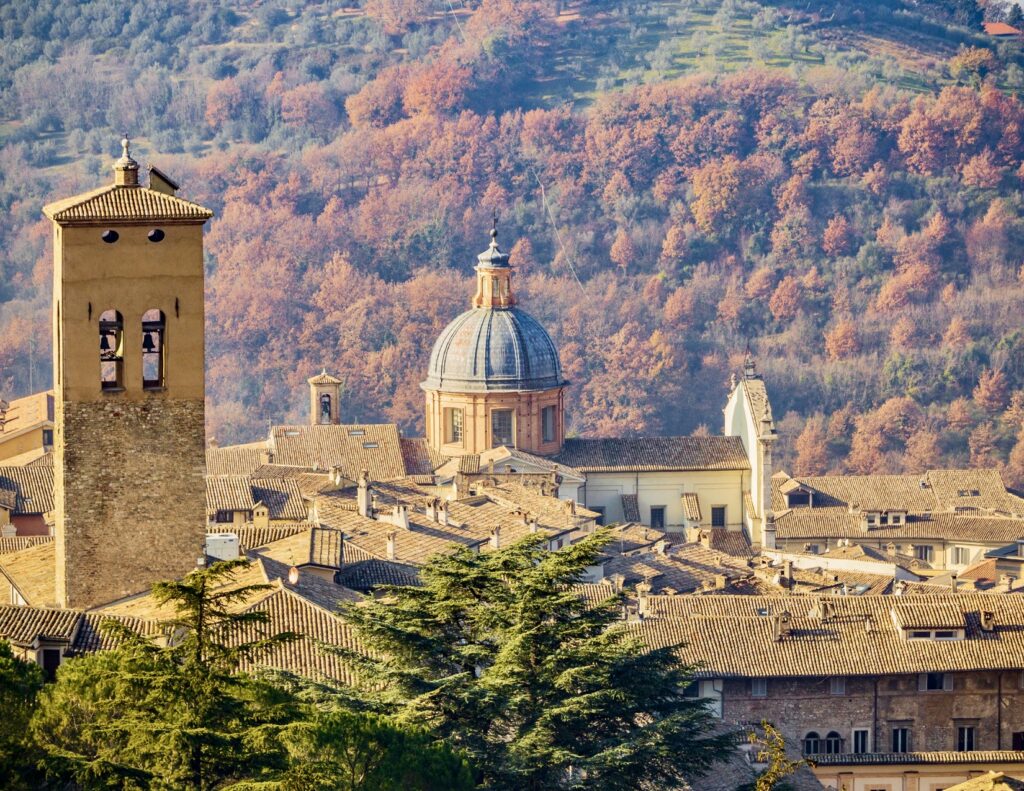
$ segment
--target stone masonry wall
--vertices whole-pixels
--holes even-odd
[[[952,690],[918,691],[918,675],[895,675],[878,679],[876,694],[874,678],[847,678],[845,694],[830,695],[828,679],[769,679],[766,697],[752,698],[750,681],[728,679],[724,685],[723,719],[736,723],[755,724],[767,719],[781,727],[790,753],[799,754],[801,741],[808,732],[815,731],[823,738],[830,731],[837,731],[843,738],[843,752],[852,752],[852,730],[865,727],[873,732],[872,752],[889,752],[891,748],[891,729],[894,724],[904,724],[911,729],[911,749],[915,751],[956,750],[956,726],[971,725],[976,728],[976,750],[1010,750],[1014,733],[1024,732],[1024,674],[1020,671],[978,671],[969,673],[954,673]]]
[[[204,403],[200,400],[173,400],[156,394],[140,401],[123,400],[114,395],[95,402],[65,402],[58,406],[63,418],[55,460],[57,508],[57,552],[58,597],[62,606],[86,608],[147,590],[154,582],[180,577],[192,570],[203,553],[205,530],[205,502]]]

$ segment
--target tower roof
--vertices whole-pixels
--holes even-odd
[[[342,380],[327,373],[325,367],[320,373],[312,377],[307,380],[308,384],[313,385],[338,385],[342,384]]]
[[[557,348],[545,329],[528,313],[515,307],[505,309],[475,308],[460,315],[443,331],[433,347],[424,388],[457,392],[518,391],[551,389],[566,383],[562,376]]]
[[[127,134],[122,141],[122,156],[114,162],[115,180],[114,184],[48,204],[43,209],[45,216],[62,225],[81,225],[104,224],[114,221],[125,223],[187,223],[204,222],[213,216],[213,212],[197,204],[168,193],[140,186],[138,182],[139,165],[130,155]]]

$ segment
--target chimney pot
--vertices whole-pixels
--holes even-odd
[[[397,531],[391,530],[386,534],[387,540],[387,559],[393,562],[396,558],[396,541]]]
[[[500,526],[499,526],[492,529],[490,539],[490,544],[492,548],[496,550],[500,548],[500,536],[501,530]]]

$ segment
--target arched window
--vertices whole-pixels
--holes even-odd
[[[142,321],[142,351],[143,389],[162,389],[165,384],[165,317],[162,311],[155,309],[150,309],[143,314]]]
[[[100,358],[100,369],[101,389],[106,390],[119,390],[124,388],[123,349],[123,320],[121,314],[114,310],[107,310],[100,315],[99,322]]]
[[[817,754],[820,752],[821,742],[820,735],[816,732],[812,731],[807,733],[803,740],[803,750],[804,754]]]
[[[322,393],[319,400],[320,402],[319,423],[324,424],[330,424],[332,421],[332,412],[331,395],[327,393]]]
[[[842,737],[838,732],[832,731],[826,735],[824,742],[824,753],[829,754],[838,754],[842,752]]]

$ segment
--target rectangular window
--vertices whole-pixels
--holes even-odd
[[[971,553],[969,548],[965,547],[954,547],[952,551],[952,565],[968,565],[970,562],[970,557]]]
[[[1012,733],[1011,748],[1015,751],[1024,751],[1024,731]]]
[[[896,753],[906,753],[910,751],[910,728],[901,726],[892,728],[892,748],[891,752]]]
[[[763,698],[767,697],[767,679],[760,678],[751,680],[751,697]]]
[[[869,752],[869,729],[854,729],[852,742],[853,746],[853,753],[858,754],[865,754]]]
[[[810,494],[807,492],[797,491],[799,492],[793,492],[787,495],[787,503],[789,507],[809,506],[810,502]]]
[[[453,444],[461,444],[463,436],[463,410],[454,408],[445,408],[444,412],[445,428],[445,442]]]
[[[938,630],[934,633],[935,639],[944,639],[949,640],[957,638],[957,632],[950,630]]]
[[[888,525],[889,521],[888,513],[883,513],[879,515],[878,525]]]
[[[932,635],[931,631],[913,631],[909,634],[911,639],[930,639]]]
[[[556,441],[556,406],[546,406],[541,410],[542,424],[542,438],[545,443]]]
[[[588,506],[589,510],[591,510],[599,514],[599,515],[595,521],[599,525],[604,525],[605,512],[606,510],[605,506]]]
[[[700,682],[696,680],[692,681],[684,688],[683,693],[684,697],[689,698],[700,698]]]
[[[928,691],[940,691],[946,688],[945,675],[944,673],[931,673],[924,674],[924,681],[923,690]]]
[[[61,653],[59,649],[54,649],[46,648],[42,650],[42,666],[45,676],[48,681],[54,681],[57,670],[61,663]]]
[[[53,429],[45,429],[42,431],[43,445],[48,447],[53,445]]]
[[[650,506],[651,518],[650,525],[652,528],[662,530],[665,526],[665,506]]]
[[[724,528],[726,525],[726,506],[712,506],[711,511],[711,519],[712,527]]]
[[[830,680],[830,694],[834,696],[845,695],[846,691],[846,681],[845,677],[832,677]]]
[[[514,446],[513,429],[513,414],[512,410],[492,410],[491,415],[492,437],[492,447],[505,446]]]
[[[919,545],[915,547],[915,555],[917,559],[926,562],[931,562],[933,558],[933,547],[928,545]]]
[[[957,729],[957,751],[962,752],[975,751],[975,726],[959,726]]]

